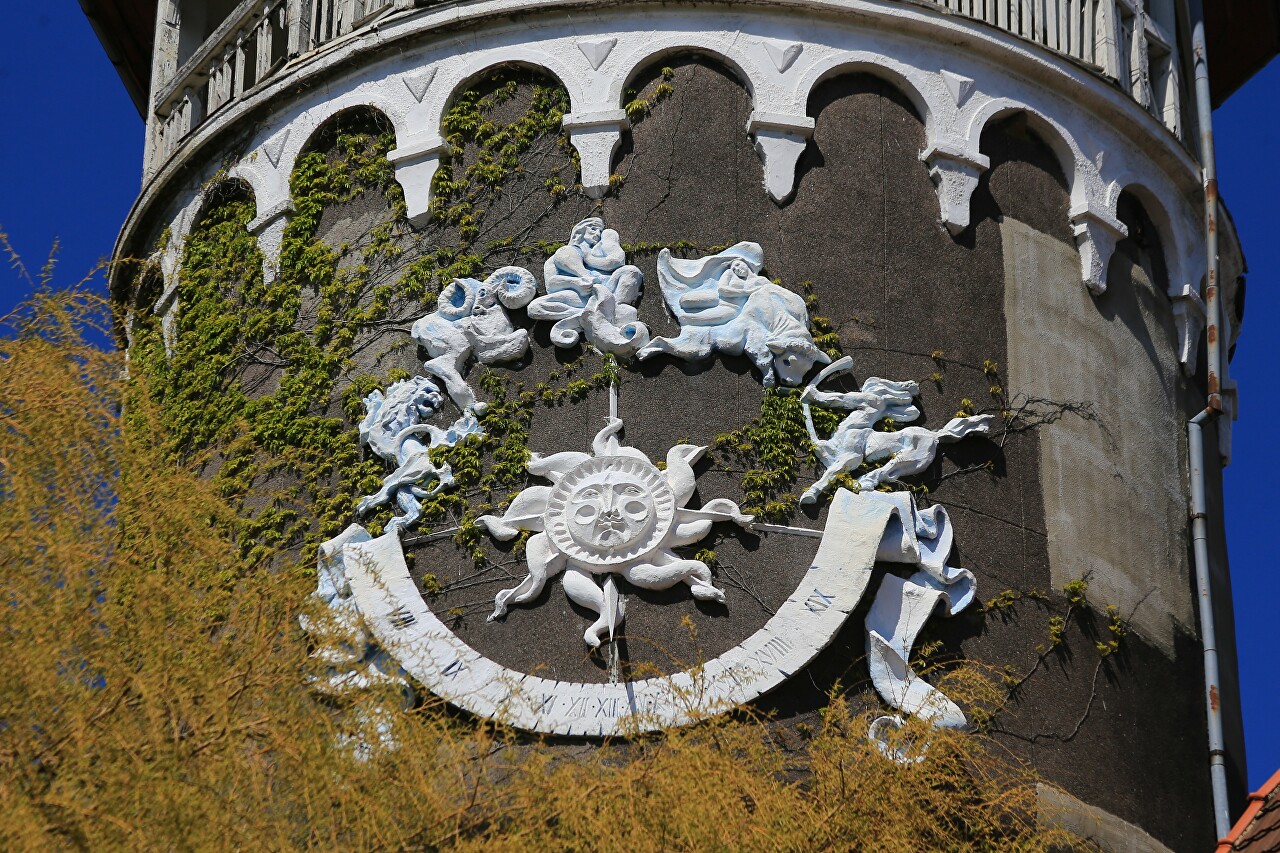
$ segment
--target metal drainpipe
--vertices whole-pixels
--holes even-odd
[[[1188,427],[1188,444],[1190,463],[1191,523],[1203,650],[1211,781],[1216,829],[1219,838],[1226,838],[1231,828],[1227,790],[1218,657],[1211,585],[1205,491],[1203,425],[1222,414],[1220,397],[1221,351],[1219,336],[1220,306],[1218,288],[1219,265],[1218,246],[1218,193],[1204,19],[1202,0],[1189,0],[1188,9],[1192,24],[1192,41],[1195,75],[1195,93],[1200,136],[1205,206],[1205,229],[1207,260],[1205,299],[1206,312],[1207,402],[1205,409],[1190,420]]]

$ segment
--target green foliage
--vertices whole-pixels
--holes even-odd
[[[811,281],[805,281],[800,285],[805,299],[805,303],[810,315],[810,332],[816,346],[834,360],[843,356],[840,337],[831,318],[821,315],[817,294]]]
[[[1107,605],[1107,611],[1108,623],[1107,628],[1109,636],[1095,641],[1095,647],[1101,657],[1107,657],[1119,651],[1120,647],[1120,641],[1127,635],[1128,631],[1126,624],[1118,609],[1115,605]]]
[[[1024,592],[1006,588],[984,604],[984,609],[989,612],[994,612],[1010,610],[1023,600],[1030,600],[1046,605],[1050,600],[1048,594],[1038,589],[1034,589]]]
[[[900,744],[931,742],[919,765],[890,762],[865,737],[871,715],[854,713],[839,696],[803,736],[803,750],[778,747],[791,736],[746,711],[689,728],[569,753],[495,724],[477,726],[428,696],[420,707],[404,712],[394,691],[369,690],[331,703],[317,699],[306,677],[326,675],[296,623],[315,581],[245,561],[226,534],[237,511],[221,499],[212,481],[172,462],[172,438],[141,374],[122,387],[120,355],[94,349],[77,334],[85,321],[106,324],[94,297],[52,298],[46,294],[0,331],[0,563],[6,567],[5,676],[0,682],[0,849],[489,850],[594,850],[605,837],[613,846],[640,851],[726,849],[804,850],[874,846],[875,850],[1050,850],[1071,840],[1036,826],[1036,778],[1024,768],[996,758],[998,749],[985,735],[930,730],[927,721],[910,722]],[[969,706],[985,701],[981,677],[951,675],[944,688]],[[128,394],[128,424],[119,414]]]
[[[1058,615],[1050,617],[1048,625],[1049,637],[1049,643],[1051,647],[1057,647],[1062,643],[1067,624],[1065,617]]]
[[[456,229],[459,253],[467,251],[480,233],[488,209],[505,190],[513,175],[523,174],[525,157],[540,140],[553,139],[567,169],[546,180],[545,188],[554,201],[568,196],[568,182],[579,170],[578,154],[560,127],[570,107],[568,92],[559,86],[545,85],[527,73],[505,72],[461,94],[441,122],[449,152],[449,160],[438,169],[433,182],[432,222]],[[510,123],[493,118],[494,111],[510,104],[523,91],[530,95],[530,105]]]
[[[1088,582],[1084,579],[1078,579],[1064,585],[1063,590],[1069,602],[1072,606],[1078,606],[1083,605],[1086,601],[1086,595],[1088,587]]]
[[[563,175],[576,174],[576,156],[560,126],[569,101],[566,92],[519,71],[488,79],[462,95],[443,119],[450,159],[437,174],[431,226],[416,234],[406,220],[403,194],[386,155],[396,142],[387,122],[371,116],[341,116],[297,162],[290,181],[295,212],[284,233],[278,275],[269,283],[262,276],[262,258],[247,227],[255,213],[251,200],[231,191],[214,199],[186,241],[179,282],[179,319],[173,352],[167,354],[157,318],[144,318],[132,356],[150,380],[148,393],[163,411],[171,459],[207,465],[221,494],[246,509],[233,532],[243,554],[251,560],[283,546],[302,546],[303,561],[310,562],[313,547],[350,523],[358,496],[376,491],[386,470],[382,460],[362,454],[353,425],[362,415],[363,396],[409,375],[400,369],[377,375],[356,372],[357,357],[385,328],[425,312],[445,281],[479,274],[495,265],[493,258],[530,253],[509,237],[478,243],[488,211],[522,172],[521,160],[539,145],[563,154]],[[580,398],[609,379],[576,377],[536,394],[501,397],[482,419],[489,436],[435,454],[452,466],[462,488],[428,501],[423,520],[463,522],[465,503],[476,496],[496,503],[525,480],[526,439],[532,403],[553,404]],[[349,244],[331,245],[319,237],[328,211],[371,204],[385,208],[385,218]],[[246,367],[267,375],[267,381],[251,390],[244,383]],[[369,521],[375,533],[390,516],[389,507]],[[551,194],[554,199],[568,193],[565,177]],[[497,110],[507,110],[509,122],[491,117]],[[390,346],[413,346],[403,338]],[[616,364],[604,371],[616,378]]]
[[[675,77],[674,69],[665,66],[660,72],[661,82],[654,87],[649,99],[640,98],[637,89],[628,89],[626,93],[628,100],[624,107],[628,117],[633,122],[639,122],[648,116],[659,105],[675,92],[671,82]]]
[[[813,448],[806,429],[799,393],[791,389],[775,388],[764,391],[759,416],[737,430],[717,436],[714,445],[715,450],[724,453],[746,469],[742,476],[744,495],[744,512],[756,515],[767,521],[785,520],[798,506],[798,497],[791,492],[803,467],[816,465]],[[835,423],[827,423],[829,429],[834,429]]]

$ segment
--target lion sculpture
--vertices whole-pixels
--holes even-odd
[[[438,387],[426,377],[416,377],[391,385],[386,392],[375,391],[363,399],[367,414],[359,426],[360,442],[370,447],[377,456],[398,467],[384,481],[379,492],[362,499],[357,508],[357,515],[364,515],[375,508],[393,501],[403,513],[390,521],[387,530],[408,529],[416,524],[422,512],[422,501],[453,483],[452,469],[447,464],[435,465],[428,456],[435,447],[454,446],[470,435],[481,434],[482,430],[474,414],[466,411],[451,427],[444,429],[425,422],[440,411],[444,399]],[[435,486],[429,490],[423,485],[435,480]]]

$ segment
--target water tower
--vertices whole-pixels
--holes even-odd
[[[468,713],[574,741],[680,724],[747,702],[792,728],[816,717],[837,681],[883,711],[867,735],[887,743],[907,716],[966,727],[974,714],[937,677],[965,660],[1002,672],[1007,702],[988,730],[1066,794],[1045,790],[1043,809],[1114,849],[1205,849],[1243,794],[1244,771],[1220,493],[1235,398],[1226,358],[1241,322],[1243,258],[1214,186],[1202,10],[1182,0],[771,0],[767,2],[585,2],[581,0],[166,0],[132,3],[84,3],[147,120],[143,187],[120,236],[112,292],[127,308],[131,371],[146,375],[173,421],[173,441],[244,507],[243,545],[319,559],[319,595],[365,631],[369,649],[336,666],[438,694]],[[1275,40],[1243,40],[1244,4],[1213,4],[1207,52],[1224,57],[1216,98],[1240,84]]]

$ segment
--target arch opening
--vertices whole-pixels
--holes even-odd
[[[1070,221],[1072,174],[1064,169],[1061,148],[1065,144],[1061,138],[1045,134],[1042,124],[1025,111],[1008,109],[999,118],[985,122],[979,144],[980,153],[989,158],[990,166],[982,175],[973,198],[973,221],[1011,217],[1064,242],[1075,244],[1075,239]]]
[[[655,69],[678,66],[692,62],[702,65],[729,77],[746,91],[753,105],[755,104],[755,84],[743,65],[725,54],[713,49],[701,46],[684,45],[680,46],[664,46],[650,51],[638,58],[620,84],[614,84],[616,91],[611,92],[612,102],[625,109],[639,91],[645,87],[637,84],[652,76]]]

